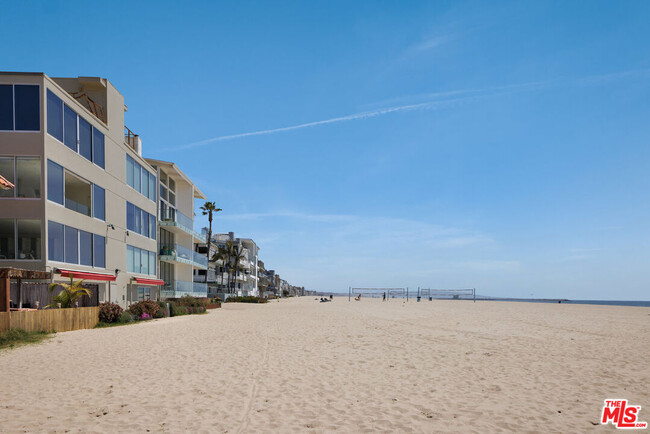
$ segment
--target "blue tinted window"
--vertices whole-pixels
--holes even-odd
[[[78,252],[78,230],[69,226],[65,226],[65,262],[75,264],[79,263]]]
[[[101,132],[94,128],[93,129],[93,150],[92,155],[94,163],[103,168],[104,168],[104,161],[105,157],[104,152],[104,136]]]
[[[66,105],[64,105],[64,144],[68,147],[76,152],[77,150],[77,114],[71,109]]]
[[[142,222],[141,223],[141,235],[146,236],[144,237],[149,237],[149,229],[148,218],[149,214],[145,211],[141,211]]]
[[[133,187],[136,191],[140,192],[141,190],[141,173],[142,169],[140,165],[138,163],[134,163],[134,183]]]
[[[156,256],[155,252],[149,252],[149,274],[154,275],[156,275]]]
[[[155,240],[156,238],[156,221],[155,216],[150,214],[149,217],[149,237]]]
[[[155,175],[150,173],[149,176],[149,199],[155,202],[156,199],[155,196],[156,191],[155,187],[155,183],[156,179]]]
[[[93,255],[94,267],[105,268],[105,237],[99,235],[93,234]]]
[[[13,85],[0,85],[0,130],[13,130],[14,121],[13,116]]]
[[[126,173],[127,185],[133,187],[133,181],[134,165],[134,161],[132,157],[130,157],[127,153],[126,158]]]
[[[64,262],[64,225],[52,221],[48,221],[48,260],[55,261]]]
[[[134,272],[133,264],[134,250],[133,246],[127,245],[127,259],[126,257],[127,263],[127,271],[130,272]]]
[[[141,215],[141,209],[137,207],[134,207],[134,222],[135,220],[134,231],[139,234],[140,234],[142,230],[141,223],[142,222]]]
[[[93,266],[93,257],[92,234],[88,232],[83,231],[79,231],[80,262],[81,265]]]
[[[127,201],[127,230],[134,231],[135,231],[135,206]]]
[[[82,118],[79,118],[79,153],[88,160],[92,161],[92,129],[90,124]]]
[[[105,220],[105,190],[97,185],[93,185],[93,216],[101,220]]]
[[[47,92],[47,130],[50,135],[63,142],[63,105],[62,100],[49,90]]]
[[[15,109],[15,129],[23,131],[36,131],[40,130],[39,86],[36,85],[14,85]]]
[[[63,167],[49,160],[47,161],[47,196],[49,200],[63,205],[64,190],[63,173]]]

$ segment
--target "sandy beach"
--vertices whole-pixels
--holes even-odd
[[[525,303],[445,301],[404,303],[400,300],[348,302],[346,297],[327,304],[305,297],[261,305],[231,304],[205,315],[170,318],[128,326],[60,333],[46,343],[0,351],[0,431],[5,432],[182,432],[576,432],[614,429],[598,425],[604,398],[624,398],[641,407],[640,420],[650,420],[650,308]]]

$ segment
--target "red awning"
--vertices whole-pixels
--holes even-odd
[[[139,284],[150,285],[164,285],[164,281],[162,280],[153,279],[141,278],[136,278],[138,277],[134,278],[134,281]]]
[[[110,274],[98,273],[81,271],[64,269],[59,268],[55,271],[60,274],[64,277],[69,277],[86,280],[103,281],[115,281],[116,277]]]

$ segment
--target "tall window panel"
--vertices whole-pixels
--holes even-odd
[[[97,185],[93,185],[93,216],[98,219],[105,221],[105,190]]]
[[[78,230],[69,226],[65,226],[65,262],[70,263],[77,264],[79,263],[78,246]]]
[[[92,242],[93,238],[91,233],[84,231],[79,230],[79,256],[81,265],[92,266],[93,264],[93,249]]]
[[[82,118],[79,118],[79,154],[85,157],[86,159],[91,160],[92,156],[92,128],[90,124]]]
[[[93,263],[94,267],[102,268],[106,268],[105,259],[105,237],[97,234],[93,234]]]
[[[14,85],[14,114],[15,130],[26,131],[40,131],[40,121],[39,86],[35,85]]]
[[[154,215],[149,214],[149,237],[155,240],[156,238],[156,219]]]
[[[134,264],[134,247],[129,245],[127,245],[127,253],[126,257],[127,261],[127,271],[130,272],[135,272],[133,264]]]
[[[63,174],[64,172],[63,167],[49,160],[47,161],[47,192],[48,200],[64,205],[64,178]]]
[[[0,157],[0,174],[8,181],[13,184],[16,183],[14,175],[14,157]],[[15,193],[15,189],[13,188],[8,190],[4,190],[0,189],[0,197],[14,197]]]
[[[17,219],[17,246],[18,250],[17,253],[18,259],[41,259],[41,221],[36,219],[32,220],[22,219]]]
[[[92,194],[91,183],[71,173],[66,171],[64,175],[65,179],[65,207],[87,216],[91,216],[91,200]]]
[[[156,190],[155,185],[156,179],[155,175],[150,173],[149,176],[149,199],[155,202],[156,201],[156,197],[155,196]]]
[[[56,261],[63,262],[65,258],[64,257],[64,225],[62,224],[51,221],[48,221],[48,259],[52,261]]]
[[[27,198],[41,198],[41,170],[40,157],[16,157],[16,197]]]
[[[134,163],[135,165],[133,158],[131,157],[127,154],[126,157],[126,174],[127,184],[131,187],[135,186],[134,185],[133,175],[134,171]]]
[[[149,274],[154,275],[156,275],[156,256],[155,252],[149,252]]]
[[[105,167],[105,149],[104,151],[105,143],[105,139],[103,134],[95,128],[93,128],[93,145],[92,158],[94,163],[103,168]]]
[[[61,99],[57,97],[54,93],[49,90],[47,92],[47,130],[48,134],[62,142],[63,142],[63,103]]]
[[[141,167],[139,164],[135,163],[134,168],[134,189],[139,192],[141,191]]]
[[[14,219],[8,219],[0,219],[0,259],[15,259],[15,232]]]
[[[2,84],[0,87],[0,130],[4,130],[9,131],[14,129],[13,104],[13,85]]]
[[[71,108],[64,104],[64,144],[72,150],[77,152],[78,133],[77,128],[77,115]]]

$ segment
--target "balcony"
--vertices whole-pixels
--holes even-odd
[[[190,295],[196,297],[207,297],[207,285],[204,283],[181,281],[177,280],[161,286],[161,298],[179,298],[185,295]]]
[[[205,256],[191,250],[181,245],[175,244],[177,245],[163,247],[159,254],[159,260],[167,262],[176,262],[191,265],[196,268],[207,269],[207,259]]]
[[[168,208],[164,209],[159,209],[159,226],[169,228],[173,232],[181,231],[186,234],[192,235],[195,240],[205,242],[206,237],[193,229],[193,220],[184,214],[173,208]]]

